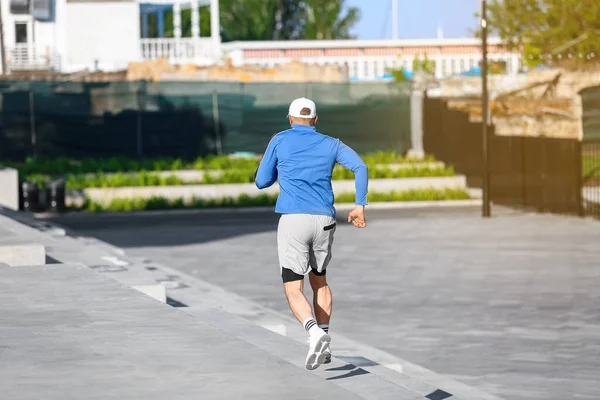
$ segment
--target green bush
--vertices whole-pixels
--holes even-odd
[[[233,169],[229,170],[220,171],[217,173],[205,172],[204,177],[203,183],[208,184],[218,184],[241,183],[250,183],[254,182],[254,178],[255,170],[242,170]]]
[[[154,210],[207,208],[224,207],[245,207],[272,206],[276,203],[277,195],[263,194],[256,196],[250,196],[245,193],[237,197],[226,197],[218,199],[205,199],[195,198],[188,202],[181,199],[170,200],[162,197],[152,197],[147,199],[139,198],[117,198],[112,200],[105,206],[87,198],[80,210],[92,212],[101,212],[110,211],[114,212],[127,211]],[[419,189],[403,191],[381,192],[370,192],[368,196],[369,202],[411,201],[423,201],[460,200],[469,198],[468,193],[463,189]],[[355,193],[343,193],[336,196],[336,203],[353,203],[355,199]]]
[[[470,198],[468,194],[464,189],[457,188],[437,189],[429,188],[431,189],[416,189],[399,191],[383,192],[369,192],[368,197],[368,202],[390,202],[413,201],[430,201],[453,200],[462,200]],[[344,193],[336,196],[336,202],[341,203],[351,203],[355,201],[355,193]]]
[[[76,175],[68,174],[66,182],[68,189],[100,188],[129,187],[167,186],[177,186],[186,184],[187,183],[173,175],[164,177],[145,171],[136,174],[126,173],[116,173],[108,175],[102,173],[94,174]]]
[[[103,173],[75,175],[71,174],[67,175],[67,188],[72,189],[129,187],[176,186],[198,184],[219,184],[250,183],[254,182],[254,169],[232,169],[221,171],[217,170],[204,172],[202,180],[197,182],[191,181],[184,181],[174,175],[162,177],[155,173],[143,170],[139,173],[119,173],[107,174]],[[421,166],[414,164],[403,168],[373,167],[369,168],[369,179],[409,178],[414,177],[436,177],[451,176],[455,174],[453,168],[439,167]],[[332,176],[332,180],[354,180],[354,174],[340,166],[335,167]],[[36,174],[27,177],[27,181],[33,181],[42,184],[48,177]]]

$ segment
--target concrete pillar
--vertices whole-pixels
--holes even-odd
[[[179,2],[179,0],[176,0],[173,6],[173,21],[174,37],[178,39],[179,38],[181,37],[181,6]]]
[[[433,58],[432,58],[435,62],[435,77],[439,79],[444,77],[444,72],[442,69],[442,62],[447,63],[447,60],[442,56],[437,56]]]
[[[408,153],[409,157],[419,158],[423,158],[425,154],[423,146],[423,128],[422,124],[423,120],[423,100],[424,96],[421,90],[413,88],[411,96],[411,142],[412,146]]]
[[[200,35],[200,26],[199,9],[198,0],[191,0],[191,29],[192,37],[197,39]]]
[[[365,59],[361,57],[358,61],[358,67],[357,71],[356,76],[359,80],[361,80],[365,79],[366,75],[366,70],[365,65],[366,67],[366,61]]]
[[[18,170],[11,168],[6,168],[0,167],[0,189],[0,207],[4,207],[9,209],[19,211],[19,179]]]
[[[407,65],[405,70],[412,73],[414,72],[413,69],[413,64],[415,57],[413,56],[407,56],[406,59]]]
[[[221,44],[220,31],[219,4],[219,0],[211,0],[210,5],[211,30],[211,37],[216,55],[216,56],[220,58],[221,48],[220,49]]]

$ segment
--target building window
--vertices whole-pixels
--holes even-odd
[[[441,62],[441,70],[442,76],[446,76],[447,74],[447,61],[446,59],[442,59]]]
[[[456,70],[455,68],[456,66],[455,59],[451,59],[450,62],[450,73],[451,75],[455,74]]]
[[[27,24],[25,23],[15,23],[15,42],[18,44],[22,43],[26,43],[28,42],[27,37]]]
[[[464,59],[460,59],[460,68],[459,72],[461,72],[461,73],[465,71],[465,63]]]

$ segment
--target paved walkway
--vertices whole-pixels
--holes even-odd
[[[600,289],[600,226],[598,222],[555,216],[507,213],[487,221],[481,220],[475,210],[391,211],[372,213],[369,228],[361,232],[343,224],[339,226],[329,275],[335,298],[332,330],[473,386],[508,399],[598,399],[600,395],[597,373],[600,369]],[[197,216],[127,218],[104,224],[101,219],[67,219],[60,221],[126,249],[128,254],[159,262],[223,288],[277,312],[288,313],[279,282],[275,242],[276,217],[264,213]]]
[[[45,267],[0,267],[0,359],[0,388],[9,399],[192,399],[315,399],[320,397],[351,399],[362,398],[259,348],[251,345],[209,324],[210,316],[206,322],[179,311],[96,273],[87,267],[74,265],[54,265]]]

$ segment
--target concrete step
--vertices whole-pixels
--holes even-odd
[[[0,385],[4,394],[11,399],[43,398],[48,400],[61,399],[188,399],[192,398],[229,399],[304,399],[327,398],[358,399],[362,398],[339,385],[325,380],[286,361],[203,321],[152,299],[82,265],[54,264],[27,268],[0,267],[0,304],[2,348],[2,362],[0,366]],[[218,325],[229,326],[226,319],[220,319]]]
[[[13,243],[0,243],[0,262],[4,263],[11,266],[23,266],[44,264],[46,261],[45,247],[38,243],[33,243],[21,242],[20,244],[18,240]]]
[[[83,238],[69,235],[65,229],[42,221],[36,221],[26,214],[4,211],[5,216],[0,214],[0,261],[12,266],[35,265],[44,264],[49,262],[80,263],[101,272],[108,270],[121,273],[118,280],[162,302],[166,302],[166,290],[165,286],[138,273],[129,271],[126,267],[130,263],[120,258],[124,252],[103,242],[90,238]],[[26,240],[36,243],[22,243]]]

